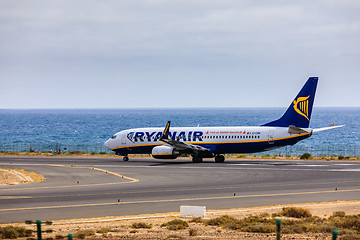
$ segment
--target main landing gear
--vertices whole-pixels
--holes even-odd
[[[218,163],[223,163],[225,160],[225,156],[223,155],[216,155],[215,158],[215,162]],[[199,156],[194,156],[193,154],[192,158],[192,162],[195,163],[199,163],[203,162],[203,158]]]
[[[199,163],[203,162],[203,158],[198,156],[193,156],[192,158],[192,162],[195,163]]]
[[[224,155],[216,155],[215,158],[215,162],[218,163],[222,163],[226,160],[225,159]]]

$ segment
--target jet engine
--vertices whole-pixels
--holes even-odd
[[[160,145],[162,146],[157,146],[152,149],[152,155],[154,158],[161,159],[175,159],[178,157],[179,153],[179,152],[175,150],[172,146],[164,145]]]

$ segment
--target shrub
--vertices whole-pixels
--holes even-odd
[[[311,159],[312,157],[312,155],[308,153],[304,153],[304,154],[300,156],[300,159]]]
[[[339,155],[338,158],[338,160],[343,160],[345,157],[343,155]]]
[[[133,223],[131,226],[131,227],[136,229],[143,228],[152,228],[152,226],[153,225],[142,222],[139,222],[137,223]]]
[[[341,240],[360,240],[360,234],[348,234],[343,236],[342,235]]]
[[[282,216],[282,213],[280,212],[276,212],[278,213],[274,213],[271,215],[273,218]]]
[[[66,237],[62,235],[57,235],[56,234],[55,239],[64,239]]]
[[[81,239],[85,239],[86,236],[90,236],[95,235],[95,231],[93,230],[80,230],[74,234],[74,237],[77,238]]]
[[[345,215],[346,215],[344,211],[335,211],[337,212],[333,212],[333,217],[345,217]]]
[[[276,231],[276,226],[268,225],[250,225],[248,226],[244,229],[244,230],[248,232],[265,233],[271,233]]]
[[[187,228],[189,226],[187,222],[180,219],[175,219],[173,220],[168,222],[161,225],[161,227],[166,227],[170,230],[179,230]]]
[[[188,222],[195,223],[204,223],[204,220],[200,217],[196,217],[192,219]]]
[[[266,212],[264,213],[262,213],[258,216],[265,218],[270,216],[270,214]]]
[[[282,211],[282,215],[288,217],[300,218],[311,217],[312,215],[308,209],[293,207],[284,207]]]
[[[102,155],[107,154],[105,151],[102,151],[98,153]]]
[[[1,234],[4,238],[15,239],[16,239],[20,236],[19,235],[14,228],[10,226],[11,227],[5,227],[3,232]]]
[[[137,233],[139,231],[137,230],[131,230],[130,233]]]
[[[300,223],[296,223],[296,224],[288,226],[287,229],[288,229],[290,233],[300,233],[298,234],[304,233],[308,231],[308,228],[304,225],[303,225]]]
[[[247,156],[244,154],[239,154],[235,157],[240,158],[245,158]]]
[[[89,154],[94,155],[97,153],[94,151],[93,151]]]
[[[73,154],[80,154],[80,151],[71,151],[68,153]]]
[[[104,227],[99,229],[95,232],[103,234],[106,233],[107,233],[111,230],[108,228]]]
[[[239,223],[239,220],[235,218],[228,215],[224,215],[217,218],[211,219],[206,222],[207,225],[218,226],[225,226],[229,224]]]
[[[195,229],[189,229],[189,235],[192,236],[196,236],[197,234],[197,230]]]
[[[8,227],[0,228],[0,236],[3,238],[15,239],[19,237],[29,237],[32,235],[32,231],[30,230],[26,230],[26,228],[24,227],[20,227],[6,226]]]
[[[349,216],[343,218],[341,224],[340,222],[341,227],[349,229],[353,229],[360,230],[360,214],[357,215]]]

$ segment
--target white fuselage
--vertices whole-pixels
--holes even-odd
[[[289,144],[293,144],[307,136],[308,137],[312,129],[305,129],[309,133],[301,134],[290,134],[287,128],[283,127],[241,126],[236,127],[172,127],[169,132],[169,138],[178,141],[182,141],[191,144],[199,145],[207,148],[216,153],[248,153],[257,152],[274,149]],[[160,145],[166,145],[160,139],[163,129],[161,128],[138,128],[121,131],[117,133],[105,143],[105,146],[110,149],[126,155],[126,153],[142,153],[151,154],[151,148]]]

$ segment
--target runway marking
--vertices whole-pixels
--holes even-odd
[[[236,196],[235,199],[248,198],[264,197],[283,196],[301,195],[314,194],[332,193],[337,194],[340,192],[353,192],[360,191],[360,189],[350,189],[346,190],[339,190],[336,192],[332,190],[320,191],[310,192],[288,193],[280,193],[252,195]],[[127,204],[132,204],[155,203],[169,202],[190,201],[210,200],[225,199],[234,199],[234,197],[232,196],[220,196],[216,197],[193,198],[177,199],[167,199],[153,200],[135,201],[121,202],[119,206]],[[50,206],[34,207],[22,208],[0,209],[0,212],[11,211],[31,210],[48,209],[61,208],[84,207],[101,206],[114,205],[118,206],[117,202],[113,202],[109,203],[94,203],[84,204],[70,205]]]
[[[76,168],[93,169],[99,171],[100,171],[117,176],[121,178],[127,179],[133,182],[138,182],[139,180],[134,178],[126,177],[128,176],[121,175],[117,173],[102,169],[93,167],[87,167],[73,166],[61,165],[49,164],[50,166],[63,167]]]
[[[132,183],[139,182],[139,180],[137,179],[128,177],[117,173],[102,169],[93,167],[87,167],[73,166],[61,165],[49,164],[45,164],[49,166],[60,167],[76,168],[93,169],[99,171],[106,172],[109,174],[122,178],[130,180],[131,181],[125,182],[116,182],[104,183],[84,184],[79,185],[79,186],[75,184],[74,185],[54,186],[35,187],[29,188],[12,188],[0,189],[0,191],[6,190],[7,191],[27,190],[44,189],[66,188],[73,188],[84,187],[93,186],[112,185],[119,184]]]
[[[150,193],[173,192],[195,191],[212,190],[233,189],[256,188],[279,187],[291,186],[308,185],[315,185],[332,184],[349,183],[360,182],[360,180],[352,180],[350,181],[345,181],[323,182],[316,182],[297,184],[298,183],[290,184],[267,185],[243,186],[225,187],[203,188],[197,188],[175,189],[170,189],[146,191],[135,191],[121,192],[122,195],[129,194]],[[61,195],[39,196],[0,196],[0,199],[23,199],[42,198],[65,197],[75,197],[100,195],[98,193],[94,193],[92,194],[75,194]],[[120,193],[101,193],[101,195],[117,195]]]

